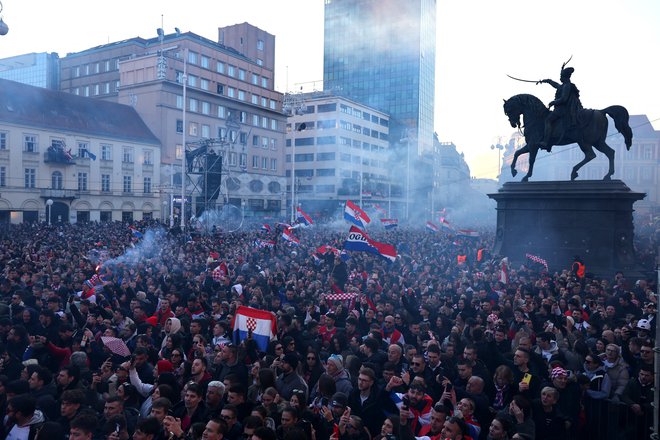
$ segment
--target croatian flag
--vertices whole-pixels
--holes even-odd
[[[449,223],[444,217],[441,217],[439,220],[442,227],[442,228],[448,232],[453,232],[453,228]]]
[[[275,316],[270,312],[243,306],[239,306],[235,313],[232,326],[233,330],[233,341],[236,345],[248,338],[248,332],[251,331],[252,338],[262,352],[267,351],[268,345],[277,333],[277,329]]]
[[[270,225],[266,224],[264,224],[259,228],[263,231],[269,233],[271,232],[271,228]]]
[[[378,213],[383,216],[385,216],[387,215],[387,211],[384,208],[377,204],[375,204],[374,207],[377,212]]]
[[[339,249],[329,245],[325,245],[321,246],[316,249],[316,253],[321,254],[319,255],[324,255],[327,253],[332,253],[336,256],[340,256],[340,253]]]
[[[275,245],[275,241],[271,240],[267,240],[257,239],[254,244],[258,248],[273,248]]]
[[[143,238],[143,234],[134,227],[133,226],[129,226],[129,228],[131,231],[133,236],[138,239]]]
[[[363,229],[371,221],[367,214],[358,206],[349,200],[347,200],[345,207],[344,218],[351,223]]]
[[[295,245],[299,245],[299,239],[294,236],[291,228],[286,228],[282,233],[282,237],[287,241],[290,243]]]
[[[381,223],[385,228],[386,229],[392,229],[397,227],[398,225],[398,219],[380,219]]]
[[[427,221],[426,224],[426,228],[427,228],[431,231],[435,233],[439,231],[439,228],[434,224],[430,221]]]
[[[457,231],[457,235],[464,237],[471,238],[479,238],[480,234],[478,231],[466,229],[462,229],[464,230],[459,230]]]
[[[297,220],[302,223],[309,225],[313,224],[313,221],[311,217],[307,214],[299,207],[297,209]]]
[[[343,246],[344,250],[367,252],[376,254],[392,262],[396,260],[397,253],[395,247],[389,244],[378,242],[369,238],[365,232],[354,226],[352,226],[349,232],[349,235]]]

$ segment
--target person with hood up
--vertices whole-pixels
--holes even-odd
[[[166,346],[168,337],[172,335],[177,334],[181,331],[182,327],[181,322],[178,318],[174,317],[170,317],[166,319],[163,329],[164,334],[162,340],[161,346],[161,350]]]
[[[348,373],[343,364],[343,357],[338,354],[333,354],[327,359],[326,366],[326,373],[330,375],[334,379],[336,386],[336,391],[341,392],[349,396],[353,387],[353,386]]]
[[[548,366],[553,361],[559,361],[566,365],[566,358],[559,349],[555,335],[549,331],[545,331],[537,334],[537,346],[536,353],[540,354]]]

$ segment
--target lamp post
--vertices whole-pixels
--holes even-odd
[[[491,145],[491,150],[493,150],[497,149],[498,151],[498,162],[497,175],[499,179],[499,177],[501,173],[501,155],[504,148],[504,146],[499,143],[499,141],[497,145]]]
[[[53,203],[54,203],[52,199],[48,199],[46,202],[46,203],[48,210],[48,214],[47,218],[49,227],[51,224],[51,215],[52,207]]]
[[[184,51],[184,63],[182,79],[183,87],[183,107],[182,122],[183,126],[182,141],[182,186],[181,213],[180,220],[181,230],[185,232],[185,219],[186,179],[186,128],[187,86],[187,60],[188,52],[186,48]]]
[[[162,203],[163,207],[162,214],[162,223],[165,224],[167,223],[167,215],[168,211],[167,206],[168,208],[168,202],[167,200],[163,200]]]

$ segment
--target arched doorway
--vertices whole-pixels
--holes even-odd
[[[65,203],[55,201],[51,207],[50,220],[51,223],[69,223],[69,206]],[[48,222],[48,205],[46,213]]]

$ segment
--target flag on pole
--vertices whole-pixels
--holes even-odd
[[[504,284],[508,284],[509,280],[508,273],[508,258],[506,257],[501,260],[500,266],[499,281],[503,283]]]
[[[270,225],[266,224],[264,224],[259,228],[263,231],[269,233],[271,232],[271,228]]]
[[[299,239],[294,236],[291,228],[286,228],[282,233],[282,237],[287,241],[292,244],[297,245],[300,243]]]
[[[440,223],[443,229],[447,232],[453,232],[453,228],[450,224],[446,219],[445,217],[441,217],[440,219]]]
[[[347,200],[345,207],[344,218],[349,222],[360,228],[364,228],[371,221],[368,215],[358,206],[349,200]]]
[[[431,232],[436,233],[440,230],[439,229],[438,226],[437,226],[430,221],[427,221],[426,224],[426,228],[428,228]]]
[[[299,207],[296,208],[297,212],[297,220],[302,223],[309,225],[313,224],[313,222],[312,218]]]
[[[232,326],[233,330],[233,342],[237,344],[246,339],[251,331],[251,336],[261,351],[266,352],[269,342],[274,339],[277,333],[276,319],[274,314],[268,311],[243,306],[239,306],[235,313]]]
[[[268,240],[256,239],[254,243],[256,248],[273,248],[275,245],[275,241],[271,240]]]
[[[468,238],[478,238],[480,237],[480,233],[478,231],[467,229],[462,229],[457,231],[457,235]]]
[[[92,153],[92,152],[85,148],[81,149],[82,157],[88,157],[92,159],[94,162],[97,158],[96,155]]]
[[[365,232],[354,226],[352,226],[349,232],[349,235],[343,246],[344,250],[374,253],[390,261],[395,261],[397,256],[395,247],[385,243],[378,242],[369,238]]]
[[[132,225],[128,227],[131,231],[133,236],[138,239],[143,238],[143,234],[139,231],[133,226]]]
[[[381,223],[385,228],[386,229],[392,229],[397,227],[398,225],[398,219],[380,219]]]

